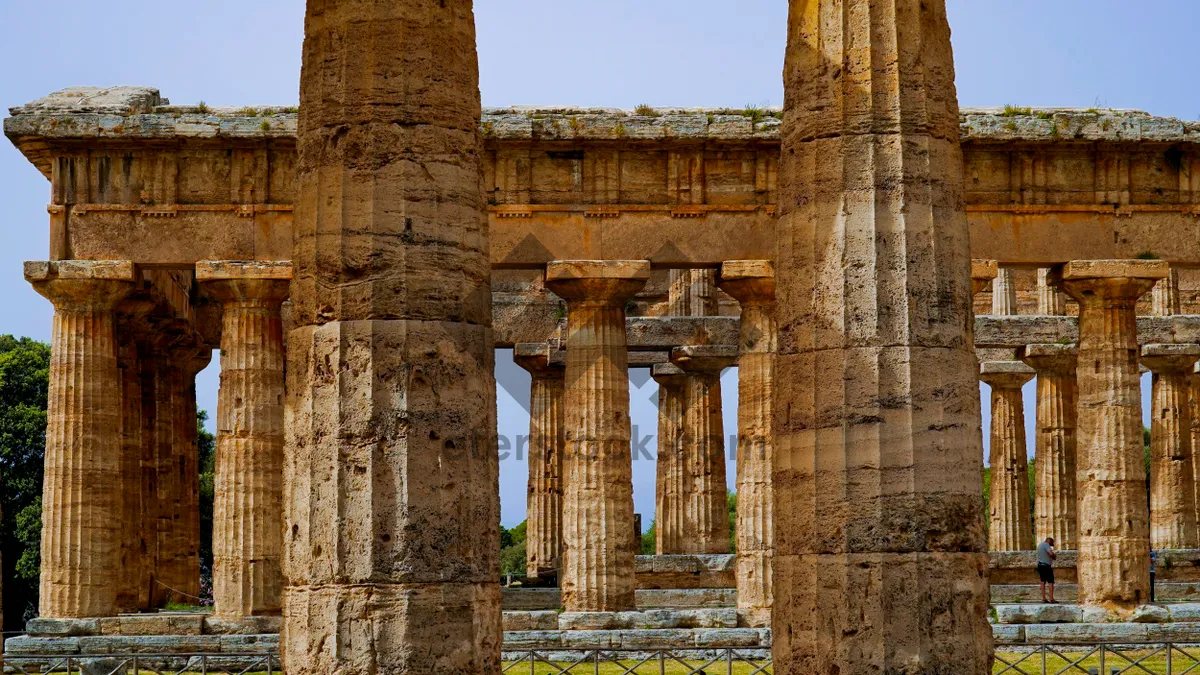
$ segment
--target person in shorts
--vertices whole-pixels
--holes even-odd
[[[1043,603],[1055,604],[1054,592],[1055,582],[1053,563],[1057,557],[1057,553],[1054,548],[1055,540],[1049,536],[1045,541],[1039,544],[1036,551],[1037,563],[1037,570],[1040,582],[1040,586]]]

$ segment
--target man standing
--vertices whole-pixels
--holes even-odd
[[[1038,572],[1043,603],[1055,604],[1054,591],[1055,579],[1054,575],[1053,562],[1058,556],[1054,548],[1055,540],[1049,536],[1045,541],[1039,544],[1036,551]],[[1050,590],[1047,599],[1047,586]]]

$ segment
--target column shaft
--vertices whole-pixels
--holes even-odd
[[[673,269],[668,271],[670,284],[668,298],[670,316],[717,316],[718,308],[714,271],[709,269]]]
[[[115,330],[115,305],[133,287],[133,263],[26,263],[25,275],[37,291],[55,304],[52,334],[42,518],[40,615],[49,618],[109,617],[116,614],[122,547],[119,531],[123,515],[119,489],[122,474],[121,385]]]
[[[653,367],[653,377],[659,385],[658,402],[658,424],[656,478],[656,554],[661,555],[673,555],[685,553],[685,511],[687,495],[687,477],[681,448],[684,402],[684,383],[689,377],[675,366],[668,364],[658,364]]]
[[[991,387],[991,415],[990,464],[991,469],[989,547],[990,551],[1009,551],[1032,550],[1034,546],[1022,386],[1033,378],[1033,371],[1022,364],[1010,362],[983,363],[981,379]]]
[[[159,558],[159,542],[158,531],[161,506],[158,497],[157,424],[158,374],[159,370],[154,350],[148,344],[140,344],[139,349],[141,404],[141,489],[139,495],[140,514],[137,521],[141,555],[141,561],[137,570],[139,581],[138,605],[141,610],[153,609],[158,594],[156,590],[157,566]]]
[[[963,204],[962,163],[950,33],[943,0],[855,3],[834,0],[792,0],[790,4],[776,264],[779,341],[774,392],[775,466],[774,652],[776,673],[983,673],[990,663],[992,639],[988,624],[987,543],[979,500],[983,460],[977,363],[973,348],[969,233]]]
[[[568,301],[568,322],[565,406],[566,446],[564,457],[563,537],[564,555],[561,583],[566,611],[624,611],[634,609],[634,574],[633,515],[628,379],[624,305],[649,279],[649,264],[641,261],[552,262],[547,271],[547,288]]]
[[[1076,472],[1077,441],[1076,437],[1077,417],[1076,357],[1074,345],[1029,345],[1021,351],[1022,359],[1037,371],[1036,452],[1035,466],[1034,539],[1039,542],[1053,536],[1059,550],[1075,550],[1078,539]]]
[[[284,477],[284,624],[280,651],[288,675],[355,675],[407,673],[490,675],[500,671],[499,510],[497,433],[488,230],[480,179],[482,148],[476,43],[472,0],[423,0],[352,2],[310,0],[307,4],[298,130],[291,314],[295,327],[288,336]]]
[[[1078,388],[1078,437],[1079,549],[1078,568],[1081,603],[1127,609],[1149,599],[1149,517],[1145,488],[1136,314],[1136,300],[1150,290],[1156,280],[1166,276],[1166,264],[1155,261],[1094,261],[1068,263],[1061,273],[1063,289],[1080,304]]]
[[[1152,293],[1152,307],[1153,315],[1162,317],[1180,314],[1180,299],[1178,291],[1178,270],[1172,267],[1168,277],[1159,281],[1154,287]]]
[[[1191,413],[1189,398],[1191,373],[1200,354],[1200,345],[1149,344],[1142,347],[1142,364],[1153,372],[1151,415],[1151,471],[1150,536],[1152,549],[1192,549],[1200,546],[1197,529],[1194,472],[1191,442]]]
[[[184,552],[184,584],[181,589],[190,604],[199,602],[201,587],[199,489],[199,469],[197,407],[195,380],[198,373],[205,368],[211,360],[211,349],[205,349],[184,364],[182,371],[183,376],[181,406],[176,410],[179,417],[176,428],[179,435],[177,440],[183,473],[180,481],[181,534],[181,547]]]
[[[565,370],[563,366],[551,364],[547,345],[539,343],[537,353],[523,354],[519,344],[513,359],[531,374],[530,424],[526,538],[527,559],[526,564],[527,574],[533,577],[555,575],[561,563],[562,547],[562,459],[565,440],[564,414]]]
[[[133,525],[140,522],[142,505],[142,405],[141,370],[136,343],[126,335],[126,341],[119,347],[118,364],[120,372],[121,432],[121,459],[118,495],[121,505],[121,523],[126,524],[118,530],[121,538],[121,558],[116,603],[121,612],[135,612],[143,607],[140,600],[144,560],[141,528]]]
[[[998,275],[993,282],[992,314],[1002,316],[1013,315],[1017,314],[1017,302],[1015,278],[1015,269],[1002,267],[998,269]]]
[[[231,617],[278,614],[282,606],[283,497],[282,492],[283,440],[284,355],[280,306],[287,295],[290,266],[274,275],[281,278],[255,278],[247,269],[227,269],[225,265],[203,263],[197,267],[197,278],[208,294],[222,304],[221,381],[218,400],[213,523],[213,590],[216,615]]]
[[[773,264],[765,261],[733,261],[722,264],[720,287],[740,302],[741,310],[738,373],[739,382],[737,470],[737,579],[739,622],[754,627],[770,626],[773,598],[772,561],[774,553],[772,467],[774,460],[772,437],[772,399],[774,363],[777,346],[774,316],[775,281]]]
[[[1065,298],[1064,293],[1050,281],[1052,269],[1048,268],[1038,268],[1038,315],[1053,315],[1060,316],[1066,314]],[[1067,550],[1063,546],[1059,545],[1060,549]]]

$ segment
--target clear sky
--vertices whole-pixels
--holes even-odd
[[[787,3],[783,0],[607,0],[476,0],[483,105],[568,104],[632,108],[639,104],[701,106],[779,105]],[[0,107],[18,105],[69,85],[154,85],[175,103],[206,102],[213,105],[295,104],[298,86],[303,13],[299,0],[208,0],[202,4],[139,0],[105,4],[86,0],[0,0]],[[1200,119],[1200,91],[1195,73],[1195,29],[1200,23],[1200,3],[1195,0],[947,0],[956,54],[960,102],[965,106],[1106,106],[1142,109],[1160,115]],[[46,258],[48,183],[9,143],[0,141],[0,223],[5,237],[0,252],[0,296],[5,302],[0,332],[49,339],[51,307],[22,280],[21,261]],[[510,526],[523,520],[525,465],[512,458],[502,462],[503,522]],[[643,436],[655,429],[654,383],[631,382],[634,422]],[[503,390],[498,394],[501,434],[511,438],[527,432],[527,417],[516,400]],[[653,508],[653,462],[635,463],[635,499],[648,524]],[[200,406],[215,412],[217,367],[200,375]],[[521,377],[504,351],[498,355],[498,374],[521,399]],[[725,375],[727,433],[733,429],[735,372]],[[1026,391],[1032,429],[1032,386]]]

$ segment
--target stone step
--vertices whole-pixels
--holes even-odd
[[[275,616],[248,617],[237,619],[227,619],[204,614],[161,613],[157,614],[133,614],[102,618],[70,619],[33,618],[27,622],[26,629],[29,635],[44,637],[126,636],[245,635],[254,635],[280,632],[283,617]]]
[[[991,586],[991,600],[993,604],[1024,603],[1035,603],[1041,601],[1040,586],[1036,584],[1002,584]],[[1161,602],[1200,601],[1200,582],[1166,582],[1160,581],[1155,584],[1156,599]],[[1055,586],[1055,598],[1063,602],[1076,602],[1078,597],[1078,585],[1064,583]]]
[[[1047,644],[1061,645],[1093,645],[1099,643],[1119,644],[1169,642],[1182,643],[1200,643],[1200,623],[1186,623],[1178,622],[1161,624],[1135,623],[1085,623],[1010,625],[993,624],[993,634],[997,645]]]
[[[771,644],[771,629],[739,628],[720,628],[716,629],[643,629],[597,630],[518,631],[504,632],[504,650],[548,650],[627,649],[680,649],[730,647],[747,648],[769,648]]]
[[[636,594],[636,604],[639,610],[727,607],[735,607],[737,600],[737,592],[735,588],[686,588],[674,589],[637,589]],[[524,611],[555,610],[561,607],[561,593],[559,588],[504,588],[502,592],[502,608],[506,611]]]
[[[1055,624],[1078,623],[1189,623],[1200,622],[1200,603],[1183,603],[1142,605],[1128,614],[1114,614],[1103,608],[1082,606],[1070,604],[1003,604],[994,606],[996,624]]]

